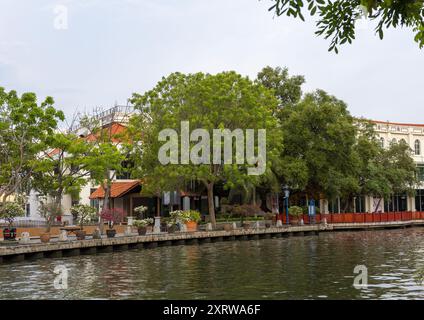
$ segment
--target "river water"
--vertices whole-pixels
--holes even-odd
[[[28,262],[0,265],[0,299],[424,299],[424,287],[416,275],[418,270],[424,269],[424,227],[409,229],[323,233],[318,236],[294,237],[288,238],[214,243],[195,246],[177,246],[84,256],[56,259],[44,259]],[[354,268],[359,265],[366,266],[368,274],[368,286],[356,289],[353,285],[355,276]],[[54,282],[58,275],[54,273],[56,267],[62,272],[66,267],[68,276],[66,289],[56,289]]]

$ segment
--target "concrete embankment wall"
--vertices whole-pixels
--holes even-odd
[[[290,226],[254,229],[239,229],[228,231],[212,231],[165,233],[161,234],[152,234],[144,236],[123,236],[114,238],[110,238],[43,243],[21,244],[16,245],[0,246],[0,263],[17,262],[34,259],[45,258],[59,258],[61,257],[101,253],[105,253],[132,249],[155,248],[159,246],[180,245],[195,245],[199,244],[223,241],[248,240],[254,240],[295,236],[317,235],[321,232],[343,231],[350,230],[363,230],[381,228],[403,228],[415,226],[424,226],[424,221],[418,220],[416,221],[406,221],[379,223],[344,223],[326,225],[322,224],[301,226]]]

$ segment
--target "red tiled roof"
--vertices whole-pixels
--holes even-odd
[[[136,187],[140,185],[141,182],[137,180],[133,181],[127,182],[113,182],[111,186],[111,198],[118,198],[124,195],[132,190]],[[98,189],[91,194],[89,198],[92,199],[104,198],[105,194],[103,187],[99,187]]]
[[[126,126],[120,123],[115,122],[110,125],[101,129],[102,130],[101,134],[106,134],[111,136],[111,141],[115,143],[119,143],[121,139],[120,139],[119,135],[120,135],[126,132],[127,128]],[[90,134],[84,138],[88,141],[95,141],[99,135],[101,133],[98,133],[94,134]]]
[[[180,191],[180,195],[183,197],[197,197],[201,195],[202,194],[194,192],[186,191]]]

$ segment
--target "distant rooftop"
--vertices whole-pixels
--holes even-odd
[[[398,126],[402,126],[419,127],[424,127],[424,124],[417,124],[405,123],[393,122],[387,121],[371,120],[373,123],[378,124],[393,125]]]
[[[104,110],[101,108],[95,108],[90,115],[92,117],[99,120],[101,125],[104,126],[112,123],[116,123],[125,124],[129,122],[129,118],[134,112],[134,107],[131,105],[119,105],[117,103],[114,107]],[[81,129],[80,123],[76,122],[72,129],[73,131],[77,131]]]

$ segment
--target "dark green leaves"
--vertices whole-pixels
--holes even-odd
[[[346,43],[351,44],[355,37],[355,23],[358,19],[362,19],[365,9],[367,17],[370,21],[377,21],[376,32],[381,40],[384,35],[383,28],[411,27],[415,33],[414,39],[419,45],[421,49],[424,45],[424,2],[419,0],[336,0],[332,1],[316,0],[297,1],[291,0],[274,0],[275,3],[268,10],[273,11],[279,16],[285,15],[299,18],[304,21],[303,11],[305,10],[312,16],[318,15],[316,34],[330,40],[329,50],[338,53],[338,47]]]

